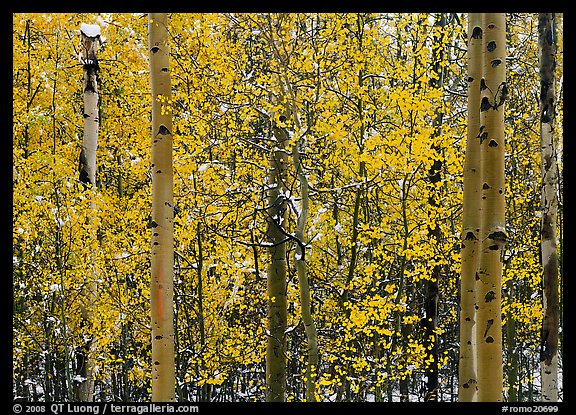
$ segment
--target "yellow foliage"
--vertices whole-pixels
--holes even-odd
[[[396,388],[399,380],[418,380],[431,360],[421,326],[424,288],[439,266],[440,314],[436,332],[442,348],[438,366],[446,373],[455,370],[453,338],[458,316],[462,182],[466,127],[462,42],[463,28],[454,22],[440,29],[430,14],[312,13],[174,13],[170,15],[172,100],[160,99],[164,112],[173,114],[175,229],[174,288],[178,385],[189,400],[199,390],[228,391],[247,400],[265,400],[266,270],[271,263],[265,233],[270,218],[266,216],[272,125],[288,129],[292,137],[285,146],[290,158],[294,145],[301,144],[301,160],[310,185],[310,203],[305,232],[306,260],[321,361],[315,372],[318,400],[332,400],[350,390],[353,399],[385,398],[386,387]],[[65,400],[66,366],[70,376],[74,357],[87,336],[94,336],[102,397],[120,398],[112,383],[122,378],[131,400],[147,401],[151,374],[149,326],[149,281],[151,180],[147,19],[142,14],[104,13],[70,14],[21,13],[13,15],[13,209],[14,353],[15,383],[45,382],[41,368],[58,364],[60,396],[43,396],[47,400]],[[509,42],[519,59],[509,67],[509,90],[516,94],[507,104],[507,218],[511,237],[504,254],[503,301],[504,324],[516,322],[516,337],[534,356],[542,317],[539,242],[539,195],[538,116],[534,117],[532,90],[539,83],[533,67],[538,55],[533,37],[512,23]],[[102,28],[100,57],[100,118],[97,192],[85,192],[77,174],[83,120],[78,28],[81,22],[97,22]],[[288,380],[291,400],[301,399],[294,391],[301,387],[306,343],[300,309],[301,299],[293,259],[296,243],[288,240],[288,309],[287,356],[297,371]],[[295,234],[297,202],[302,203],[294,167],[288,165],[285,197],[291,201],[284,224],[287,236]],[[88,324],[82,317],[82,293],[93,270],[98,276],[98,290],[89,310],[98,318]],[[434,50],[443,50],[444,87],[435,87]],[[442,161],[441,180],[432,187],[427,174],[435,159]],[[440,132],[433,123],[439,112],[444,116]],[[440,242],[430,237],[431,229],[440,230]],[[562,102],[556,107],[561,120]]]

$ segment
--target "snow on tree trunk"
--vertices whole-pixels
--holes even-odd
[[[98,143],[99,119],[99,111],[98,107],[99,97],[97,81],[98,71],[97,50],[100,34],[98,26],[82,24],[81,28],[83,52],[83,70],[84,74],[83,78],[84,118],[84,135],[79,160],[79,179],[84,184],[85,188],[96,185],[96,158]]]
[[[482,189],[482,247],[478,275],[476,299],[478,309],[476,322],[478,401],[502,401],[503,396],[502,333],[501,304],[502,270],[503,251],[507,237],[505,225],[505,193],[504,154],[505,145],[504,124],[504,102],[507,96],[506,79],[506,21],[504,13],[485,13],[482,27],[482,38],[483,58],[482,62],[483,76],[480,83],[481,90],[479,139],[481,151]]]
[[[173,146],[171,104],[171,85],[169,61],[168,18],[166,13],[150,13],[148,22],[149,38],[149,60],[152,100],[152,214],[151,229],[152,233],[151,260],[151,319],[152,341],[152,402],[169,402],[175,400],[175,378],[173,304],[173,269],[174,259],[173,242],[174,238],[173,231],[173,183],[172,150]]]
[[[84,184],[84,189],[95,193],[96,187],[97,156],[99,124],[98,62],[97,53],[100,36],[100,27],[96,25],[82,24],[80,28],[82,40],[83,78],[82,86],[84,110],[83,114],[84,122],[83,139],[79,159],[79,180]],[[94,257],[90,252],[90,273],[88,277],[81,308],[82,316],[82,325],[86,332],[85,336],[88,340],[76,353],[76,360],[77,364],[74,382],[75,390],[75,400],[82,402],[90,402],[94,400],[94,381],[95,367],[93,355],[96,345],[91,325],[93,317],[91,309],[96,297],[97,286],[96,282],[97,278]],[[96,207],[92,201],[91,206],[94,216],[96,213]],[[92,234],[90,239],[97,239],[96,234]]]
[[[559,334],[559,291],[556,229],[557,217],[557,174],[556,151],[554,136],[555,102],[555,79],[554,75],[556,64],[555,21],[555,13],[540,13],[538,29],[539,33],[539,56],[541,91],[540,98],[541,145],[542,202],[541,230],[541,252],[543,272],[543,291],[544,317],[542,325],[540,359],[541,369],[542,401],[558,401],[558,358],[557,354]]]

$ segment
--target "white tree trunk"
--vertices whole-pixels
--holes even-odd
[[[82,38],[84,67],[83,86],[84,112],[84,133],[79,163],[79,167],[80,179],[87,187],[96,185],[96,159],[98,144],[99,120],[99,97],[97,81],[98,64],[97,57],[97,47],[99,40],[99,31],[87,30],[86,25],[82,25],[82,29],[86,30],[88,34],[81,30]]]
[[[85,189],[89,190],[93,197],[96,190],[97,153],[99,129],[99,115],[98,68],[97,52],[100,34],[100,26],[81,24],[81,30],[83,53],[83,75],[84,133],[79,159],[79,179],[83,184]],[[77,359],[78,367],[76,373],[79,377],[75,386],[75,398],[82,402],[90,402],[94,400],[95,372],[94,354],[96,346],[95,336],[92,332],[92,322],[93,318],[92,307],[97,294],[97,276],[95,256],[90,252],[89,259],[91,270],[86,283],[81,308],[83,324],[86,331],[85,335],[88,339],[83,347],[77,351]],[[92,201],[91,206],[94,216],[97,212],[95,205]],[[93,229],[91,238],[96,239],[96,234]]]
[[[485,13],[483,21],[483,77],[481,81],[480,128],[481,165],[482,169],[482,249],[479,266],[476,296],[477,310],[476,326],[478,402],[503,401],[502,325],[501,311],[502,263],[504,246],[507,239],[505,223],[505,176],[504,161],[505,137],[504,122],[505,100],[507,95],[506,78],[506,21],[504,13]]]
[[[471,402],[475,399],[477,387],[475,346],[476,298],[476,276],[478,271],[481,229],[481,175],[479,138],[480,118],[480,82],[482,75],[481,65],[482,45],[482,22],[480,13],[468,13],[468,124],[466,150],[464,168],[464,188],[461,262],[460,311],[460,342],[458,396],[459,402]]]
[[[171,88],[170,70],[169,66],[168,17],[166,13],[150,13],[149,18],[149,59],[152,99],[152,193],[151,300],[152,360],[152,402],[170,402],[175,400],[175,374],[173,308],[173,279],[174,253],[173,218],[174,214],[173,199],[172,135]]]
[[[555,17],[553,13],[539,13],[539,54],[541,93],[540,99],[541,141],[542,206],[541,229],[541,255],[543,271],[543,295],[544,317],[542,325],[541,352],[540,350],[542,401],[558,401],[558,355],[557,357],[559,334],[559,292],[556,225],[557,221],[557,172],[556,149],[554,137],[555,97],[555,80],[556,54],[554,26],[555,22]]]

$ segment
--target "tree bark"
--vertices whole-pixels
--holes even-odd
[[[464,187],[461,260],[460,306],[460,333],[458,398],[459,402],[470,402],[474,401],[477,389],[475,355],[475,326],[476,276],[478,271],[481,228],[481,176],[479,134],[480,124],[480,93],[482,38],[481,13],[468,13],[468,20],[468,124],[463,183]]]
[[[513,313],[509,312],[507,317],[506,330],[506,345],[507,359],[509,366],[507,371],[508,393],[508,402],[518,402],[518,360],[517,353],[515,349],[516,323]],[[514,285],[515,281],[509,279],[508,284],[508,290],[510,297],[513,297],[515,293]]]
[[[555,78],[556,58],[555,13],[539,13],[539,57],[541,90],[540,97],[540,120],[542,189],[541,194],[542,211],[541,222],[541,250],[542,268],[544,317],[542,325],[540,358],[542,382],[542,389],[541,400],[545,402],[558,401],[558,357],[559,327],[559,292],[557,238],[556,228],[558,203],[557,196],[558,179],[555,141],[554,134],[555,106]]]
[[[272,151],[268,176],[268,180],[267,239],[271,245],[270,249],[271,261],[268,268],[267,279],[268,311],[268,330],[266,356],[266,400],[270,402],[284,402],[286,391],[286,343],[285,334],[287,323],[286,272],[287,274],[286,249],[285,236],[283,230],[285,225],[287,204],[284,195],[286,190],[285,181],[286,170],[288,163],[288,156],[285,149],[289,137],[284,129],[279,127],[273,119],[272,131],[276,139],[276,146]]]
[[[79,179],[84,185],[85,189],[89,187],[96,186],[96,159],[98,143],[99,119],[99,112],[98,105],[99,101],[98,82],[98,70],[97,49],[99,41],[99,34],[95,36],[89,36],[82,32],[82,43],[84,55],[83,70],[84,74],[83,78],[84,120],[84,132],[82,145],[79,160]]]
[[[298,277],[302,319],[304,324],[307,346],[307,357],[305,381],[306,385],[305,399],[309,402],[316,402],[316,383],[318,364],[318,349],[316,328],[312,317],[310,287],[308,278],[304,237],[306,224],[308,216],[309,196],[308,182],[301,163],[300,154],[300,148],[304,142],[301,136],[291,147],[292,162],[300,188],[301,202],[299,208],[290,200],[277,200],[285,206],[279,205],[280,211],[284,211],[289,207],[293,210],[296,217],[295,239],[297,243],[295,250],[294,262]],[[291,118],[297,131],[301,131],[301,126],[298,114],[296,93],[287,75],[290,70],[287,59],[281,51],[284,45],[278,45],[274,36],[274,31],[270,30],[268,39],[274,55],[279,65],[282,69],[279,75],[278,83],[284,103],[284,113],[279,116],[278,121],[284,122]],[[284,192],[286,179],[284,171],[287,167],[288,160],[286,150],[279,154],[275,148],[272,160],[268,184],[275,187],[272,191],[280,189]],[[288,129],[272,120],[272,131],[277,141],[279,149],[283,149],[290,140]],[[277,244],[277,237],[283,238],[287,235],[269,233],[269,237],[272,244]],[[280,212],[272,211],[270,218],[276,217],[282,222]],[[270,193],[269,206],[273,206],[275,195]],[[271,222],[282,234],[282,223],[275,224]],[[268,23],[271,30],[272,22],[269,15]],[[285,331],[282,335],[285,349]],[[285,297],[285,288],[280,294]],[[283,318],[285,328],[287,318]]]
[[[480,125],[479,136],[481,152],[482,186],[482,249],[478,273],[477,296],[477,319],[476,330],[478,363],[477,368],[478,392],[478,401],[503,401],[502,332],[501,308],[502,266],[504,247],[507,237],[505,225],[505,197],[504,152],[505,146],[504,123],[504,102],[507,96],[506,79],[506,21],[504,13],[485,13],[482,27],[483,35],[482,43],[483,51],[483,77],[481,81]]]
[[[82,145],[79,157],[79,180],[83,183],[84,189],[92,192],[96,192],[97,151],[98,145],[99,123],[98,65],[97,52],[99,41],[99,27],[97,31],[87,26],[81,26],[83,57],[83,75],[84,131]],[[75,400],[82,402],[92,402],[94,398],[94,377],[95,371],[93,353],[96,345],[92,331],[91,323],[93,317],[91,309],[95,300],[97,288],[94,256],[90,252],[89,259],[91,267],[91,273],[88,278],[81,308],[82,320],[82,325],[86,332],[87,342],[76,352],[76,375],[80,377],[75,380]],[[91,205],[92,213],[96,215],[96,207],[92,201]],[[97,234],[92,234],[89,239],[95,239]]]
[[[304,172],[300,157],[300,148],[303,144],[301,139],[292,147],[292,160],[300,186],[300,195],[301,199],[300,208],[300,212],[296,211],[297,219],[295,235],[299,242],[296,247],[295,252],[295,265],[298,277],[302,319],[304,324],[307,343],[307,349],[308,359],[306,369],[306,402],[316,402],[316,384],[319,356],[317,334],[316,327],[312,316],[310,288],[307,270],[305,243],[305,229],[308,216],[309,206],[309,187],[307,178]],[[296,112],[295,97],[293,97],[293,111],[296,122],[297,129],[300,130],[300,123]]]
[[[298,277],[302,319],[305,329],[307,344],[306,385],[306,402],[316,402],[316,380],[318,376],[318,370],[319,352],[316,326],[312,316],[310,287],[307,268],[305,245],[305,231],[309,209],[309,187],[308,180],[303,168],[300,155],[305,136],[301,136],[292,148],[292,161],[300,188],[300,211],[292,205],[296,218],[296,226],[295,235],[298,243],[295,249],[295,266]],[[280,82],[283,96],[289,96],[287,101],[290,105],[286,112],[291,113],[297,131],[302,131],[302,127],[298,113],[296,93],[286,76],[286,72],[283,72],[285,85]],[[289,133],[283,128],[286,138]]]
[[[173,304],[173,270],[174,258],[173,243],[174,239],[173,230],[173,187],[172,144],[171,85],[169,61],[168,24],[168,17],[166,13],[150,13],[148,25],[149,37],[149,60],[152,100],[152,211],[151,282],[151,320],[152,342],[152,402],[170,402],[175,400],[175,378]]]

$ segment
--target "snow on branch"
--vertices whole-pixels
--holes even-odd
[[[100,36],[100,26],[95,24],[90,24],[82,23],[80,27],[80,31],[85,35],[88,37],[94,38],[95,37]]]

